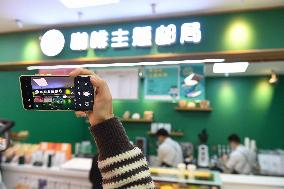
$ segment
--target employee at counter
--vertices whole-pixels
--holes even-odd
[[[229,158],[228,159],[225,155],[223,158],[225,166],[225,172],[228,172],[236,174],[250,174],[252,169],[252,165],[250,155],[250,151],[245,146],[241,145],[240,137],[238,135],[234,134],[233,134],[228,137],[228,141],[232,151],[229,156]]]
[[[182,150],[179,144],[171,138],[170,137],[168,131],[164,129],[159,129],[156,134],[157,138],[158,136],[158,141],[160,144],[158,148],[158,158],[160,166],[173,167],[178,167],[176,166],[180,163],[183,163],[183,155]]]

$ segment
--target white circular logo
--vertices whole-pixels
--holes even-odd
[[[40,42],[40,46],[43,53],[44,54],[47,56],[55,56],[59,54],[63,49],[65,44],[65,39],[63,34],[59,30],[53,29],[52,30],[48,30],[42,37]]]

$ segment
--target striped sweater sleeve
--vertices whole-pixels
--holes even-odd
[[[96,142],[99,152],[99,157],[98,166],[102,175],[103,181],[103,189],[151,189],[155,188],[152,179],[150,175],[148,166],[147,162],[140,149],[131,145],[124,129],[120,121],[116,118],[112,118],[97,125],[89,128]]]

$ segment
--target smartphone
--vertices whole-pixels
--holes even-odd
[[[94,99],[94,89],[92,83],[91,85],[90,76],[79,76],[75,77],[65,76],[38,76],[20,76],[20,81],[22,97],[23,107],[27,110],[46,110],[53,111],[57,110],[68,111],[88,111],[93,109]]]

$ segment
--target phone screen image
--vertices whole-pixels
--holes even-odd
[[[88,110],[92,110],[93,104],[94,94],[93,96],[94,90],[89,77],[79,76],[74,78],[66,76],[21,76],[21,86],[22,92],[23,102],[25,109],[44,110],[80,110],[84,111]]]
[[[74,79],[69,77],[48,77],[44,78],[32,77],[31,80],[33,99],[34,105],[34,109],[45,110],[54,109],[71,110],[75,109],[75,105],[74,101],[75,97],[74,83]]]

